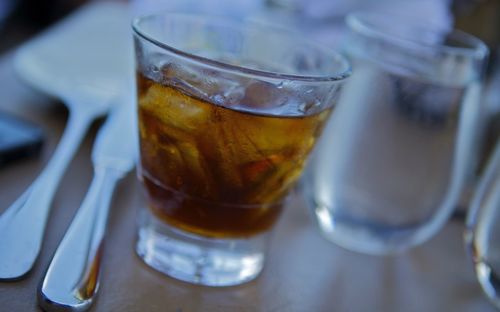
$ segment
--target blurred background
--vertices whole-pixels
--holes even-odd
[[[420,18],[427,24],[433,24],[440,27],[452,26],[478,36],[486,42],[492,50],[496,50],[500,42],[500,1],[496,0],[385,0],[381,1],[359,0],[243,0],[236,1],[226,0],[131,0],[122,2],[130,2],[134,14],[138,15],[161,11],[179,11],[202,12],[240,17],[246,17],[291,25],[321,40],[326,41],[334,39],[336,34],[342,31],[342,22],[345,15],[352,11],[361,10],[384,12]],[[90,0],[1,0],[0,5],[0,51],[4,51],[21,41],[47,27],[89,1]]]
[[[483,103],[485,107],[484,142],[482,149],[483,163],[493,146],[500,132],[500,76],[499,56],[500,38],[500,1],[496,0],[383,0],[379,1],[365,0],[255,0],[172,0],[168,1],[158,0],[116,0],[130,3],[133,16],[163,11],[201,12],[243,18],[284,25],[325,44],[336,47],[341,40],[344,28],[343,19],[347,13],[357,10],[364,10],[391,13],[421,19],[427,25],[434,25],[438,27],[454,27],[477,36],[487,43],[491,52],[484,92]],[[90,0],[0,0],[0,55],[43,30],[88,2]]]

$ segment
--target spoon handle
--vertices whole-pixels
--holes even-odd
[[[45,311],[85,311],[90,307],[97,292],[99,285],[100,267],[103,244],[109,208],[113,192],[117,181],[123,176],[123,172],[111,168],[97,167],[89,190],[82,204],[55,253],[44,278],[40,285],[38,293],[39,304]]]
[[[41,247],[44,231],[52,200],[61,178],[79,146],[94,116],[90,113],[75,111],[70,111],[69,121],[53,156],[43,171],[31,185],[0,217],[0,280],[12,280],[21,278],[27,274],[33,266]]]

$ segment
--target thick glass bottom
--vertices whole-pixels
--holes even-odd
[[[179,230],[168,225],[159,220],[147,209],[142,209],[140,219],[136,249],[137,254],[142,258],[144,262],[153,268],[167,275],[180,280],[196,284],[211,286],[228,286],[241,284],[256,278],[263,268],[265,254],[267,233],[249,238],[241,239],[225,239],[204,237]]]
[[[333,213],[331,207],[327,207],[311,203],[312,208],[315,220],[322,234],[325,238],[346,249],[362,253],[377,255],[383,255],[399,253],[407,250],[427,240],[437,229],[434,224],[428,225],[423,223],[392,225],[359,219],[351,218]]]

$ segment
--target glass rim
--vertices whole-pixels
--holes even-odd
[[[452,55],[470,57],[474,57],[482,59],[487,57],[489,49],[483,41],[476,37],[468,33],[452,28],[448,29],[450,35],[460,43],[469,46],[455,46],[444,44],[437,45],[421,40],[413,39],[406,36],[396,35],[386,32],[384,28],[380,24],[380,19],[385,20],[389,17],[393,20],[404,20],[404,25],[409,28],[435,34],[442,30],[447,30],[443,27],[438,27],[435,25],[423,26],[417,23],[415,19],[393,14],[385,14],[359,11],[348,14],[345,19],[345,22],[350,29],[362,35],[375,39],[380,39],[393,45],[398,46],[406,45],[417,50],[430,50],[442,52]]]
[[[251,76],[282,80],[287,80],[309,82],[332,82],[344,80],[350,76],[352,72],[351,64],[345,56],[326,46],[307,39],[301,38],[295,32],[272,25],[246,20],[243,23],[227,17],[222,23],[220,20],[221,16],[214,16],[202,14],[178,13],[159,13],[140,16],[133,19],[131,23],[134,34],[155,45],[161,48],[177,55],[198,63],[217,69],[222,69],[231,72],[243,74]],[[267,31],[271,31],[285,35],[312,46],[319,48],[322,52],[326,51],[332,58],[332,62],[336,62],[340,65],[341,69],[334,73],[322,75],[312,75],[290,74],[264,70],[249,67],[230,64],[184,51],[171,45],[164,43],[141,31],[140,23],[146,20],[162,17],[175,17],[186,18],[194,18],[198,21],[227,26],[241,30],[245,27],[261,28]]]

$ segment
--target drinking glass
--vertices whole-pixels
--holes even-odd
[[[482,77],[488,49],[480,40],[461,32],[427,27],[407,19],[368,13],[355,13],[347,17],[348,32],[344,46],[353,67],[353,74],[347,83],[335,111],[315,154],[304,183],[306,196],[318,225],[325,237],[346,248],[372,254],[383,254],[401,251],[425,241],[443,225],[455,208],[465,182],[468,178],[474,158],[478,133],[475,129],[481,113],[479,99]]]
[[[473,262],[477,278],[484,292],[493,304],[500,309],[500,136],[497,141],[495,152],[493,153],[483,176],[482,176],[472,200],[467,217],[467,224],[464,238]]]
[[[149,266],[178,279],[203,285],[222,286],[239,284],[257,277],[263,266],[270,231],[280,214],[290,189],[300,175],[305,162],[336,102],[344,81],[350,75],[350,64],[338,54],[285,31],[241,21],[192,15],[168,14],[143,17],[133,21],[137,68],[138,118],[140,144],[139,178],[145,189],[148,209],[142,209],[136,251]]]

